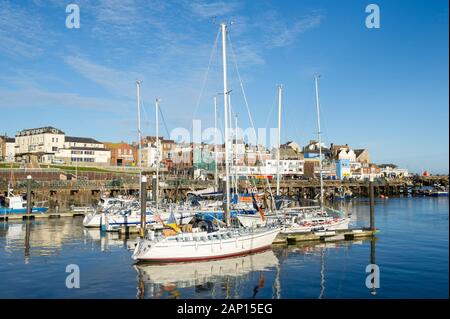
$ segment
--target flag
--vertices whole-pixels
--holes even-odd
[[[164,222],[159,215],[160,214],[155,213],[154,212],[153,217],[156,222],[161,224],[164,225]]]
[[[171,228],[177,232],[181,232],[181,230],[178,226],[176,222],[176,220],[175,216],[173,212],[171,212],[169,219],[167,221],[167,226],[171,227]]]
[[[261,207],[259,206],[258,205],[255,198],[253,192],[252,195],[253,207],[258,210],[259,213],[261,217],[262,221],[265,221],[265,216],[263,211]]]

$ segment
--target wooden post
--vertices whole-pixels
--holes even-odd
[[[370,205],[370,229],[373,231],[375,231],[376,227],[375,229],[374,209],[375,204],[374,199],[374,188],[373,181],[370,181],[369,183],[369,187]]]
[[[31,214],[32,213],[31,198],[31,187],[32,177],[33,176],[29,175],[27,177],[27,215]]]
[[[141,219],[140,236],[143,237],[145,236],[146,220],[146,206],[147,198],[146,200],[147,190],[147,178],[144,174],[141,178],[141,199],[140,197],[141,203]]]

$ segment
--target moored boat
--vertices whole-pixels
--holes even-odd
[[[180,233],[173,236],[155,236],[154,232],[150,231],[147,238],[139,239],[132,256],[134,260],[142,261],[165,262],[194,261],[218,259],[243,255],[264,250],[269,248],[281,229],[280,227],[265,227],[266,228],[243,229],[222,229],[211,233],[203,232]]]
[[[0,214],[4,215],[11,214],[27,214],[27,202],[23,196],[17,195],[14,194],[12,189],[8,187],[8,196],[4,197],[0,202]],[[31,209],[31,213],[44,213],[48,211],[48,207],[44,206],[45,202],[40,202],[34,204]]]

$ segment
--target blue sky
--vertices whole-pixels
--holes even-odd
[[[413,171],[427,169],[434,173],[448,173],[449,140],[448,107],[449,101],[448,84],[448,2],[443,0],[425,1],[263,1],[172,1],[158,0],[58,1],[54,0],[14,1],[1,0],[0,8],[0,131],[12,135],[21,129],[50,125],[58,127],[70,135],[89,136],[103,141],[136,140],[136,122],[135,79],[143,80],[142,91],[145,108],[143,130],[145,134],[154,134],[153,101],[159,96],[168,130],[178,127],[190,128],[193,119],[201,119],[203,127],[213,124],[212,96],[221,90],[220,45],[214,52],[210,70],[205,82],[205,73],[218,30],[218,20],[234,21],[228,29],[256,127],[276,127],[276,85],[283,82],[284,90],[282,141],[294,140],[303,145],[315,137],[316,125],[313,75],[320,72],[322,130],[326,143],[347,144],[355,148],[368,148],[375,163],[394,162]],[[239,115],[240,126],[249,127],[249,121],[230,52],[229,58],[230,86],[233,107]],[[381,13],[381,29],[367,29],[365,25],[365,6],[370,3],[378,3]],[[67,29],[65,7],[69,3],[80,4],[81,29]]]

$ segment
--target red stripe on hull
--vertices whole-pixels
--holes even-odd
[[[269,249],[272,245],[268,245],[257,249],[248,250],[243,252],[216,256],[206,257],[181,258],[160,259],[144,258],[139,258],[138,261],[153,262],[184,262],[197,261],[214,260],[227,258],[234,257],[251,254],[264,251],[265,250]]]

